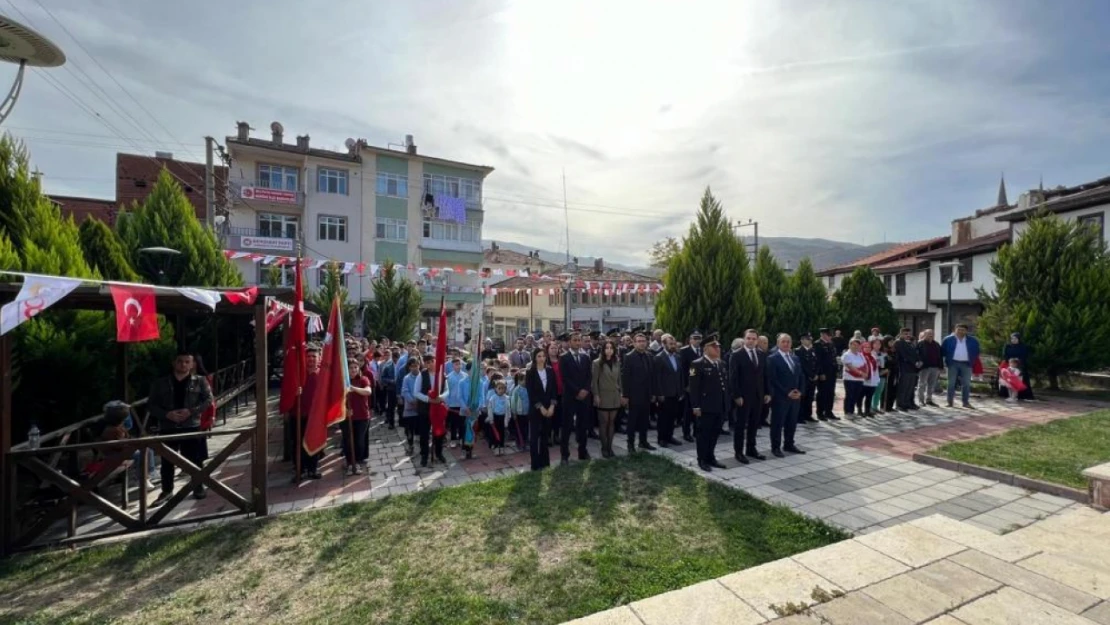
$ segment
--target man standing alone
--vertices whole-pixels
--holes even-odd
[[[172,375],[155,380],[149,394],[148,407],[150,416],[157,421],[162,435],[200,432],[200,415],[212,404],[213,398],[211,389],[204,377],[194,374],[194,359],[191,353],[182,352],[175,357]],[[196,437],[166,442],[166,446],[179,453],[187,460],[198,467],[202,467],[204,460],[204,446],[201,437]],[[173,462],[164,460],[161,464],[161,494],[153,504],[158,505],[172,497],[175,469]],[[199,500],[205,496],[204,484],[196,484],[192,495]]]
[[[919,358],[922,364],[918,377],[917,396],[919,405],[938,406],[933,400],[933,394],[936,387],[943,361],[940,343],[935,342],[933,329],[924,330],[922,339],[918,344]]]

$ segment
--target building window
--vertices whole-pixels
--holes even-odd
[[[408,197],[408,183],[407,176],[403,175],[381,172],[377,173],[377,181],[376,194],[383,196],[406,198]]]
[[[827,278],[828,289],[833,289],[835,285],[834,282],[834,275],[829,275]]]
[[[329,216],[323,215],[318,218],[318,240],[325,241],[334,241],[345,242],[347,239],[347,221],[346,217]]]
[[[407,221],[398,219],[386,218],[378,218],[376,228],[376,237],[380,239],[398,241],[407,241]]]
[[[889,296],[892,294],[892,276],[888,274],[883,276],[883,282],[885,290],[886,295]]]
[[[288,191],[295,191],[299,190],[298,181],[299,168],[287,166],[263,164],[259,164],[258,167],[259,174],[258,179],[258,186],[264,188],[285,190]]]
[[[1077,217],[1077,221],[1079,224],[1094,228],[1097,233],[1100,243],[1105,243],[1104,218],[1104,213],[1096,213]]]
[[[328,268],[322,268],[318,270],[318,285],[322,286],[327,283],[328,275]],[[348,274],[342,273],[341,270],[338,274],[340,286],[347,289],[348,283]]]
[[[967,258],[959,259],[959,266],[958,281],[962,283],[973,281],[973,267],[972,258]]]
[[[425,220],[423,224],[423,237],[435,240],[472,242],[480,242],[481,228],[479,224],[460,224],[449,222]]]
[[[277,287],[295,287],[295,276],[294,265],[288,264],[279,266],[273,265],[263,265],[258,262],[258,277],[257,284],[262,285],[270,285],[270,278],[276,270],[278,276]]]
[[[481,180],[429,174],[424,174],[423,181],[424,193],[429,194],[447,195],[451,197],[466,199],[468,204],[478,205],[481,201]]]
[[[898,274],[895,278],[895,295],[902,296],[906,295],[906,274]]]
[[[325,168],[322,167],[318,169],[318,192],[323,193],[346,195],[348,194],[348,172],[344,170]]]
[[[258,235],[262,237],[287,238],[297,239],[298,218],[295,216],[271,213],[260,213],[258,216]]]

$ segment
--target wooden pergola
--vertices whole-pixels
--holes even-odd
[[[14,443],[12,428],[12,332],[0,337],[0,551],[0,555],[46,546],[67,544],[233,515],[267,515],[267,410],[268,382],[266,317],[268,296],[292,303],[292,290],[260,288],[256,301],[250,305],[234,305],[221,298],[214,311],[168,287],[154,287],[158,314],[174,317],[179,336],[188,318],[221,316],[253,319],[254,347],[252,377],[245,360],[216,374],[226,373],[224,388],[215,389],[217,403],[226,403],[254,389],[256,416],[251,427],[218,428],[205,432],[174,434],[147,434],[145,418],[140,420],[142,436],[116,441],[79,441],[82,428],[100,419],[99,415],[42,435],[38,449],[31,449],[28,442]],[[148,510],[146,483],[149,468],[145,460],[148,448],[189,476],[189,482],[160,507]],[[114,311],[113,299],[107,284],[89,284],[78,287],[49,310],[75,310]],[[232,504],[231,510],[208,515],[169,519],[169,514],[200,484]],[[250,493],[241,495],[212,475],[243,444],[250,444]],[[234,437],[230,443],[200,467],[192,463],[165,443],[183,439],[218,436]],[[62,493],[59,499],[47,502],[41,516],[21,520],[21,474]],[[99,513],[123,526],[109,531],[76,532],[79,507]],[[126,471],[135,450],[141,453],[138,507],[134,512],[126,494]],[[127,343],[115,343],[118,388],[127,389]],[[120,505],[108,499],[100,492],[106,483],[123,471],[124,491]],[[104,459],[91,474],[76,470],[79,455],[94,454]],[[0,304],[12,301],[21,287],[20,283],[0,284]],[[64,539],[48,534],[68,515],[70,523]],[[131,404],[140,407],[146,399]]]

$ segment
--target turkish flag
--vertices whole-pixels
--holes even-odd
[[[224,295],[228,302],[234,305],[250,305],[255,302],[258,294],[258,288],[255,286],[239,291],[225,291]]]
[[[116,309],[117,335],[117,342],[138,342],[156,339],[160,337],[155,300],[155,294],[153,288],[140,286],[126,286],[110,285],[110,289]]]

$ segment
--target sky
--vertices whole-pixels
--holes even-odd
[[[0,0],[0,12],[35,28],[67,51],[67,67],[28,73],[19,103],[3,128],[26,141],[48,193],[114,198],[115,152],[171,151],[178,159],[203,161],[203,136],[231,136],[239,119],[250,122],[259,137],[278,119],[289,138],[308,132],[314,146],[340,149],[349,136],[383,147],[412,133],[421,153],[496,167],[486,181],[484,238],[565,250],[564,171],[572,254],[641,265],[653,241],[686,233],[707,185],[733,219],[758,220],[761,236],[817,237],[866,244],[927,238],[950,232],[950,221],[994,204],[1003,171],[1012,202],[1023,189],[1083,182],[1110,175],[1110,37],[1110,2],[1070,0],[889,1],[885,0],[706,0],[639,2],[616,0],[390,0],[346,2],[307,0],[153,2],[130,0]],[[15,74],[13,66],[1,66],[0,83]]]

